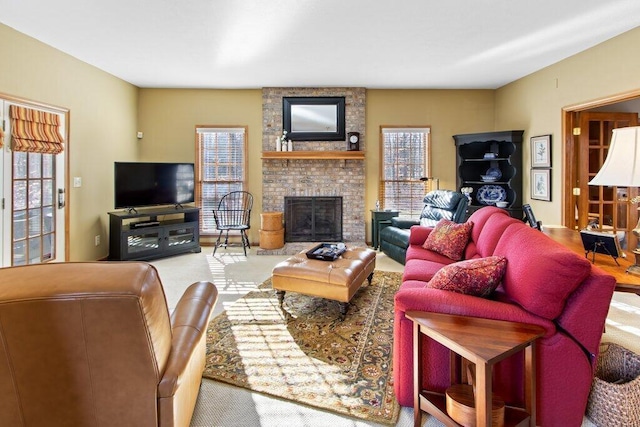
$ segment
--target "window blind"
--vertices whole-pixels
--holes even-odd
[[[430,147],[430,129],[423,127],[404,127],[400,128],[381,128],[382,168],[380,190],[380,199],[382,203],[382,207],[388,209],[399,210],[402,216],[408,216],[415,217],[419,216],[423,206],[422,200],[426,191],[425,183],[419,179],[430,175],[429,165]]]
[[[246,128],[222,127],[196,127],[199,157],[198,172],[200,189],[198,202],[201,209],[201,234],[211,234],[216,232],[212,209],[216,208],[222,196],[232,191],[244,191],[246,176]]]

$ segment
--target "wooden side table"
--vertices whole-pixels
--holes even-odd
[[[372,245],[374,249],[378,250],[379,246],[379,240],[380,222],[390,220],[390,219],[399,215],[399,211],[391,211],[371,210],[372,218],[371,222],[372,238]]]
[[[451,382],[457,381],[457,365],[462,357],[475,365],[476,377],[476,395],[475,399],[476,417],[476,426],[490,426],[492,411],[492,370],[496,363],[524,349],[525,361],[524,384],[525,390],[525,409],[506,407],[505,412],[505,425],[536,425],[535,344],[536,339],[544,335],[544,328],[536,325],[463,316],[414,311],[410,311],[405,314],[414,324],[413,342],[414,378],[414,425],[418,427],[421,423],[421,410],[426,411],[448,426],[458,426],[447,414],[444,395],[420,389],[422,374],[421,358],[422,354],[421,341],[421,334],[428,336],[451,350]]]

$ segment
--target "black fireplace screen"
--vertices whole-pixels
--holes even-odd
[[[285,242],[338,242],[342,241],[342,197],[285,197]]]

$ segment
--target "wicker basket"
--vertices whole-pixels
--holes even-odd
[[[275,231],[259,230],[260,242],[259,246],[263,249],[278,249],[284,247],[284,229],[280,229],[282,230]]]
[[[596,373],[592,385],[587,407],[587,417],[599,427],[619,426],[630,427],[640,427],[640,356],[623,347],[613,343],[602,343],[600,347],[600,353],[597,364]]]
[[[260,229],[266,231],[278,231],[283,229],[283,212],[265,212],[260,214],[261,220],[261,225]]]

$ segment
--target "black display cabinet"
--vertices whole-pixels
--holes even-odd
[[[472,188],[471,197],[471,203],[468,210],[467,217],[477,210],[485,206],[495,206],[499,202],[506,202],[506,209],[513,218],[523,219],[522,168],[522,150],[523,130],[505,131],[453,135],[457,153],[457,172],[456,185],[458,191],[466,187]]]

